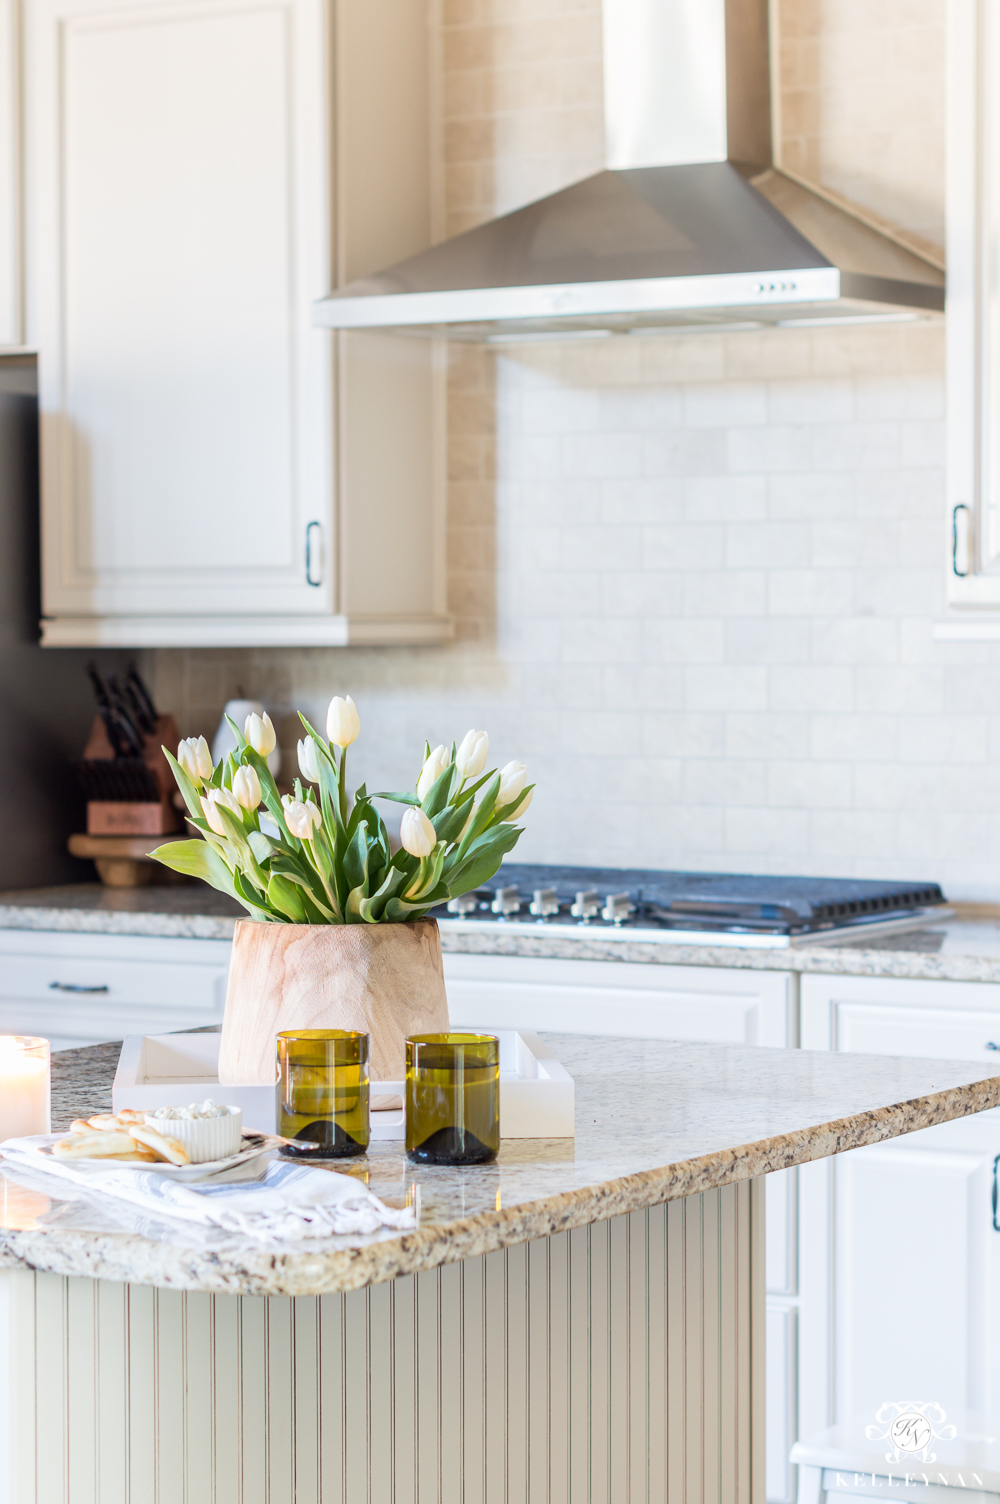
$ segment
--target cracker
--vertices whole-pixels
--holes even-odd
[[[153,1150],[157,1157],[163,1159],[176,1166],[181,1167],[190,1163],[189,1155],[183,1146],[177,1140],[163,1136],[153,1128],[135,1125],[128,1130],[131,1138]]]

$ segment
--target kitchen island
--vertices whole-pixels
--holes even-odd
[[[65,1186],[1,1175],[0,1283],[9,1350],[5,1422],[15,1504],[152,1499],[313,1504],[424,1500],[757,1501],[763,1497],[763,1175],[1000,1105],[1000,1083],[977,1064],[549,1035],[546,1041],[576,1079],[576,1140],[505,1141],[495,1166],[453,1170],[410,1166],[396,1145],[384,1144],[349,1168],[388,1203],[415,1207],[416,1230],[334,1239],[303,1251],[252,1245],[238,1237],[138,1221],[108,1199],[68,1200]],[[88,1072],[79,1098],[64,1079],[58,1109],[67,1115],[101,1107],[89,1050],[64,1063]]]

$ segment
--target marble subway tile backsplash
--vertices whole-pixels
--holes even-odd
[[[181,711],[185,731],[211,731],[223,699],[240,687],[272,705],[290,763],[297,733],[292,706],[318,716],[333,691],[354,693],[365,725],[355,764],[373,787],[412,782],[417,746],[486,725],[499,759],[523,755],[540,785],[520,848],[525,859],[939,878],[955,896],[1000,896],[1000,646],[933,642],[932,619],[943,610],[944,553],[941,329],[916,325],[738,335],[667,336],[511,347],[499,355],[464,347],[453,352],[450,592],[459,640],[449,649],[158,653],[158,696]]]

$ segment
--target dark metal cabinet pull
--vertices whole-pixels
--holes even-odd
[[[83,994],[107,994],[110,990],[107,985],[100,985],[90,986],[78,984],[70,984],[54,981],[49,984],[50,990],[57,990],[70,993]]]
[[[320,522],[312,521],[306,526],[305,545],[305,555],[306,581],[309,586],[318,587],[322,584],[322,531]]]

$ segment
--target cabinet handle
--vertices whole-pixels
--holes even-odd
[[[971,515],[969,507],[964,504],[958,504],[953,508],[952,525],[952,561],[953,573],[958,577],[964,578],[970,573],[971,563]]]
[[[322,530],[320,522],[312,521],[306,526],[305,541],[305,567],[307,584],[314,587],[319,587],[322,583]]]
[[[993,1228],[995,1232],[1000,1232],[1000,1225],[997,1220],[998,1202],[998,1164],[1000,1164],[1000,1155],[994,1158],[993,1167],[993,1177],[991,1198],[992,1202],[992,1212]]]
[[[83,994],[107,994],[110,990],[107,985],[90,986],[78,984],[70,984],[54,981],[49,984],[49,990],[57,990],[70,993]]]

